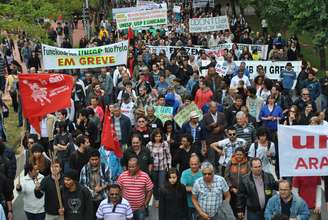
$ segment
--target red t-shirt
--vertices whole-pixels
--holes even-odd
[[[318,185],[321,185],[321,178],[318,176],[301,176],[297,177],[293,177],[293,179],[292,186],[299,189],[299,194],[305,201],[310,209],[311,209],[315,208],[316,196],[316,190]]]

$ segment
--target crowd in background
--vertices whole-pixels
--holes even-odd
[[[286,40],[280,33],[269,33],[267,21],[262,19],[261,26],[262,30],[254,33],[244,16],[229,17],[230,29],[224,31],[190,34],[188,27],[188,18],[212,17],[224,14],[228,11],[208,8],[193,10],[190,5],[181,4],[180,13],[175,13],[168,7],[168,25],[135,30],[129,46],[127,65],[79,70],[49,71],[72,74],[74,78],[71,107],[45,116],[41,122],[41,135],[28,123],[23,143],[25,148],[25,176],[14,188],[24,196],[24,210],[28,219],[58,219],[61,214],[67,219],[110,219],[114,216],[125,216],[121,219],[141,220],[149,215],[148,205],[158,208],[159,220],[216,219],[243,219],[246,215],[248,220],[295,219],[320,219],[321,197],[321,177],[296,177],[280,178],[277,129],[279,124],[288,125],[327,125],[328,70],[320,80],[311,65],[303,59],[300,43],[295,34]],[[22,73],[24,65],[29,73],[42,73],[41,48],[40,42],[33,42],[23,33],[18,38],[16,43],[10,38],[5,38],[1,44],[0,69],[0,85],[2,93],[9,92],[14,111],[18,113],[18,127],[24,126],[18,87],[18,74]],[[8,107],[2,102],[0,157],[0,198],[8,219],[12,219],[12,187],[15,176],[16,164],[12,152],[4,145],[7,139],[4,124]],[[251,78],[245,62],[252,60],[264,60],[256,51],[238,50],[236,43],[268,45],[267,60],[280,61],[289,61],[277,81],[267,77],[263,66],[259,65]],[[96,33],[91,39],[81,38],[79,48],[100,46],[128,39],[128,32],[117,30],[115,21],[102,18],[96,26]],[[123,152],[121,158],[100,143],[107,106],[110,110],[112,123]],[[49,36],[59,47],[72,48],[71,32],[77,25],[76,20],[72,26],[67,22],[58,22],[49,32]],[[233,49],[225,49],[221,58],[229,68],[224,77],[216,72],[216,58],[206,55],[205,48],[213,48],[226,43],[234,43]],[[195,111],[190,112],[188,119],[180,128],[174,120],[173,116],[192,103],[196,104],[202,114]],[[164,122],[155,115],[155,106],[173,107],[173,112],[172,119]],[[152,50],[147,46],[177,46],[181,48],[170,55]],[[198,57],[188,54],[182,47],[202,47]],[[295,72],[291,61],[302,61],[301,73]],[[20,61],[14,59],[14,47],[18,47]],[[59,184],[62,202],[58,198],[56,188]],[[56,152],[55,158],[48,152]],[[243,62],[238,66],[236,60]]]

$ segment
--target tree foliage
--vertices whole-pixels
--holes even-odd
[[[10,33],[18,31],[25,31],[30,37],[45,41],[44,40],[47,38],[47,32],[44,26],[38,22],[41,19],[55,19],[59,16],[61,16],[66,20],[71,18],[73,13],[82,11],[82,0],[69,0],[71,1],[63,0],[12,0],[7,2],[3,1],[0,2],[0,30],[5,30]]]
[[[279,31],[290,30],[297,33],[302,33],[303,31],[307,31],[313,36],[312,41],[315,46],[321,51],[320,56],[322,63],[321,68],[325,68],[325,60],[324,47],[328,45],[328,1],[326,0],[253,0],[241,0],[242,6],[250,5],[254,7],[258,16],[261,18],[266,18],[269,22],[270,28],[274,31]]]

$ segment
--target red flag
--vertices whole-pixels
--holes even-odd
[[[134,34],[133,30],[129,25],[128,32],[128,39],[129,41],[133,39],[134,38]]]
[[[122,157],[123,155],[119,141],[115,130],[112,125],[112,121],[111,117],[110,110],[106,107],[105,115],[103,125],[103,129],[101,139],[101,145],[103,145],[107,151],[108,150],[114,151],[115,155],[118,157]]]
[[[49,113],[55,112],[61,109],[66,108],[71,106],[71,96],[73,85],[73,79],[71,76],[62,74],[18,74],[19,82],[19,92],[21,97],[22,103],[22,110],[24,115],[35,129],[39,133],[41,133],[40,124],[41,118],[45,116]]]

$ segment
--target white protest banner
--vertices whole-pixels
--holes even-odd
[[[159,9],[164,8],[162,9],[167,9],[167,5],[164,1],[164,3],[158,4],[148,4],[140,5],[136,7],[132,7],[118,8],[113,8],[112,11],[112,15],[115,20],[116,18],[116,14],[123,13],[135,12],[140,11],[146,10]]]
[[[178,51],[179,50],[185,50],[188,55],[192,55],[195,56],[196,61],[197,60],[199,56],[199,52],[203,49],[207,55],[211,57],[212,56],[216,57],[217,60],[224,55],[224,49],[228,49],[228,50],[232,49],[232,43],[227,43],[225,44],[221,44],[217,47],[216,48],[206,49],[199,47],[187,47],[167,46],[148,46],[151,50],[151,51],[155,50],[158,55],[162,49],[163,50],[164,50],[166,55],[169,59],[173,53]],[[266,59],[267,55],[268,47],[268,45],[253,45],[241,44],[237,44],[238,48],[238,50],[246,45],[251,49],[252,48],[257,47],[258,51],[263,59]]]
[[[236,46],[237,46],[238,54],[242,54],[243,49],[246,47],[248,47],[248,51],[249,49],[250,53],[253,53],[254,50],[258,50],[256,51],[260,54],[260,58],[261,60],[265,60],[267,59],[268,51],[268,45],[264,45],[250,44],[245,44],[237,43]],[[218,49],[228,49],[228,50],[232,49],[233,44],[231,43],[227,43],[225,44],[220,44],[215,48]]]
[[[227,16],[217,16],[219,17],[200,18],[189,19],[189,32],[192,33],[196,33],[207,32],[224,30],[229,29],[229,25],[228,18]]]
[[[214,0],[193,0],[192,3],[192,7],[195,8],[206,8],[208,6],[212,8],[214,8],[215,4],[214,6]]]
[[[285,69],[286,68],[286,64],[289,62],[292,64],[293,68],[297,75],[301,72],[301,61],[232,61],[239,67],[241,62],[245,62],[246,63],[246,67],[248,70],[250,74],[250,78],[253,79],[255,78],[257,73],[256,72],[258,66],[262,64],[264,71],[267,78],[275,80],[279,80],[281,71]],[[227,70],[227,62],[225,61],[217,61],[216,67],[216,71],[221,75],[225,75]]]
[[[155,112],[155,116],[161,120],[163,124],[168,120],[172,120],[173,114],[173,107],[161,106],[154,106]]]
[[[173,11],[175,13],[180,13],[181,11],[181,6],[175,5],[174,4]]]
[[[175,115],[174,120],[180,128],[182,127],[183,123],[184,123],[190,119],[190,114],[192,111],[196,111],[200,117],[199,116],[199,121],[202,120],[203,116],[203,114],[202,112],[193,101],[192,103],[188,105],[183,108]]]
[[[205,50],[205,53],[209,56],[214,56],[217,58],[223,56],[224,51],[221,49],[206,49],[199,47],[186,47],[168,46],[146,46],[150,48],[151,52],[153,52],[153,51],[157,54],[158,54],[162,51],[165,51],[166,56],[170,59],[171,55],[179,51],[185,51],[186,54],[195,56],[196,61],[197,60],[199,56],[200,52],[200,50]]]
[[[167,24],[167,9],[155,9],[151,10],[146,10],[133,12],[123,13],[117,13],[115,17],[118,29],[122,30],[123,29],[128,29],[129,27],[136,28],[150,26],[164,25]]]
[[[167,3],[165,2],[161,3],[157,3],[152,1],[147,1],[137,0],[136,5],[136,7],[140,8],[143,7],[147,8],[148,10],[151,9],[156,9],[163,8],[167,9]]]
[[[91,68],[111,66],[121,65],[126,64],[127,60],[128,45],[128,41],[125,41],[117,43],[103,46],[99,47],[88,48],[74,49],[60,48],[46,45],[42,45],[42,57],[45,70],[70,69],[76,69]]]
[[[328,175],[328,156],[327,152],[328,144],[327,145],[328,137],[328,126],[321,125],[315,126],[284,126],[280,125],[282,126],[278,126],[278,136],[279,156],[279,160],[280,176],[284,177],[291,176],[324,176]]]

